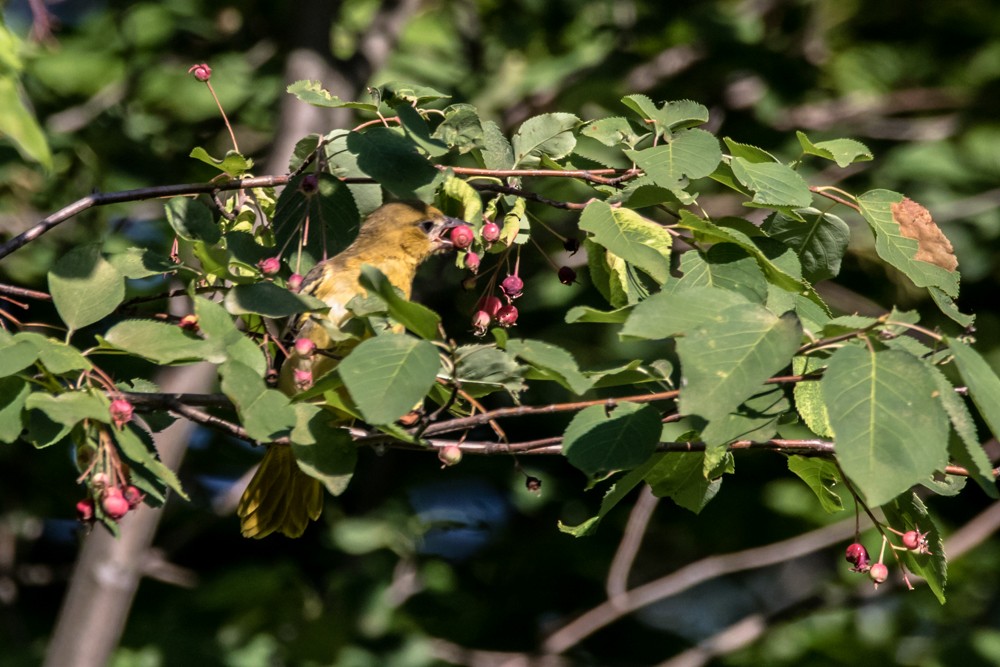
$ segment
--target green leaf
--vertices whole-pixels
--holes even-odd
[[[390,333],[366,340],[359,345],[339,364],[338,371],[351,397],[366,420],[373,424],[388,424],[403,416],[422,400],[434,383],[440,366],[440,361],[436,348],[430,343],[404,335]]]
[[[975,320],[975,315],[964,314],[959,311],[953,299],[938,287],[930,286],[928,291],[932,299],[943,313],[961,326],[966,328],[972,325]]]
[[[565,323],[607,323],[616,324],[625,322],[633,311],[632,307],[628,306],[610,311],[602,311],[586,306],[576,306],[567,311],[565,318]]]
[[[735,292],[752,302],[764,303],[768,294],[768,283],[756,259],[750,256],[739,246],[729,243],[717,243],[704,254],[697,252],[687,252],[681,257],[680,268],[683,275],[679,280],[667,283],[676,290],[702,286]]]
[[[249,171],[253,168],[253,160],[244,156],[237,151],[233,150],[227,151],[225,157],[221,159],[213,157],[204,149],[200,147],[195,147],[188,156],[192,158],[214,167],[221,171],[231,178],[239,178]]]
[[[293,179],[282,192],[276,204],[274,216],[275,242],[278,247],[289,247],[300,242],[301,237],[308,232],[304,241],[304,248],[313,261],[338,254],[356,238],[361,222],[361,217],[351,189],[333,174],[323,172],[317,175],[301,174]],[[316,190],[307,192],[303,188],[303,181],[308,176],[315,176]]]
[[[0,377],[5,377],[13,375],[29,367],[38,359],[39,353],[37,346],[27,340],[10,337],[0,341]]]
[[[433,101],[452,97],[428,86],[417,85],[407,82],[391,81],[380,86],[385,102],[394,108],[404,105],[413,105],[420,106]]]
[[[76,330],[100,320],[112,312],[125,298],[125,289],[123,277],[114,267],[101,256],[99,243],[75,247],[56,262],[48,275],[49,290],[58,314],[71,330]]]
[[[15,342],[27,342],[34,346],[38,355],[38,361],[50,372],[57,375],[78,371],[90,370],[94,365],[76,348],[61,341],[31,332],[22,332],[13,337]],[[8,351],[4,350],[2,354],[7,355]]]
[[[298,423],[291,435],[293,452],[297,464],[302,471],[320,481],[332,495],[339,496],[345,491],[353,475],[357,460],[357,448],[348,432],[338,426],[338,418],[328,411],[320,409],[308,404],[298,403],[294,407],[299,419]]]
[[[481,152],[483,164],[486,168],[494,170],[505,170],[512,169],[515,165],[513,148],[497,124],[492,121],[485,121],[482,125],[484,134],[483,139],[484,147]]]
[[[347,149],[356,156],[358,167],[366,174],[373,178],[392,194],[401,199],[428,199],[442,174],[423,156],[419,153],[412,142],[389,128],[381,127],[372,127],[363,132],[351,132],[347,137]]]
[[[482,396],[502,388],[513,394],[519,393],[525,389],[523,378],[527,369],[517,363],[513,356],[491,345],[466,345],[458,348],[456,352],[457,360],[454,377],[461,382],[462,390],[474,396]]]
[[[251,438],[259,442],[268,442],[288,434],[297,422],[296,413],[287,396],[280,392],[266,387],[262,377],[251,368],[239,362],[230,360],[219,366],[222,392],[232,400],[236,407],[242,424]]]
[[[507,341],[506,348],[508,353],[517,357],[531,366],[535,373],[529,373],[529,377],[538,377],[553,380],[577,394],[582,394],[591,388],[593,381],[581,373],[573,356],[565,350],[557,346],[542,341],[523,339],[519,340],[515,339]]]
[[[23,101],[16,76],[4,67],[0,69],[0,136],[13,142],[18,151],[24,158],[37,162],[50,172],[53,168],[51,152],[46,137],[34,115]],[[4,25],[0,25],[0,38],[11,40],[11,34]]]
[[[850,228],[842,219],[834,215],[810,208],[799,211],[806,219],[804,223],[779,214],[770,217],[763,227],[768,236],[790,246],[799,257],[804,277],[812,283],[835,277],[839,274],[842,258],[846,252],[850,237]]]
[[[759,392],[764,381],[787,366],[800,343],[802,332],[798,319],[791,312],[779,317],[762,307],[754,304],[735,305],[720,311],[705,325],[691,331],[677,341],[677,352],[681,360],[683,383],[679,403],[680,413],[686,415],[696,414],[710,422],[724,417],[749,398]]]
[[[468,104],[454,104],[443,110],[444,119],[437,127],[431,136],[436,139],[440,140],[460,154],[464,154],[485,146],[485,133],[483,124],[475,107]]]
[[[426,120],[417,110],[407,104],[396,106],[396,113],[400,120],[400,124],[406,136],[425,153],[432,157],[439,157],[449,153],[449,147],[443,142],[431,136],[431,132]]]
[[[957,463],[967,469],[971,478],[992,498],[1000,498],[991,463],[979,441],[975,424],[971,413],[964,401],[955,391],[952,384],[938,367],[930,366],[931,373],[937,387],[942,404],[955,431],[958,435],[960,444],[950,448],[950,453]]]
[[[927,533],[928,547],[930,554],[920,554],[909,551],[900,551],[901,556],[908,569],[924,579],[941,604],[945,604],[945,589],[947,582],[947,562],[940,530],[930,516],[925,505],[916,494],[910,494],[905,498],[900,498],[882,507],[887,520],[895,529],[900,531],[917,530]]]
[[[728,137],[724,137],[723,140],[732,158],[741,158],[752,163],[775,163],[780,161],[774,155],[756,146],[738,142]]]
[[[619,403],[615,407],[597,406],[588,407],[576,414],[564,432],[563,451],[569,462],[592,478],[601,476],[614,471],[631,469],[647,461],[654,453],[660,436],[661,426],[659,412],[651,406],[632,403]]]
[[[666,282],[669,277],[672,238],[666,229],[629,209],[613,208],[604,202],[596,200],[588,204],[579,218],[579,228],[592,234],[592,240],[623,260],[636,266],[660,284]]]
[[[38,410],[44,413],[52,421],[65,426],[72,426],[84,420],[93,420],[105,423],[110,423],[109,404],[107,400],[94,394],[88,390],[70,391],[54,395],[39,391],[31,393],[26,400],[25,407],[29,410]]]
[[[201,241],[210,246],[218,244],[222,238],[220,229],[209,209],[196,200],[186,197],[176,197],[168,201],[165,205],[165,213],[169,223],[179,238],[191,241]]]
[[[213,346],[197,336],[182,329],[176,325],[148,320],[125,320],[112,327],[104,337],[104,342],[108,345],[147,359],[162,365],[205,360],[219,363],[224,359],[212,354]]]
[[[553,160],[559,160],[570,154],[575,146],[576,140],[573,131],[581,121],[577,116],[567,113],[548,113],[527,119],[518,129],[512,137],[512,145],[515,167],[529,168],[538,166],[543,156]]]
[[[121,252],[107,256],[108,262],[126,278],[131,279],[140,279],[168,273],[175,273],[181,266],[176,264],[165,255],[160,255],[149,249],[134,247],[128,247]]]
[[[371,293],[376,294],[385,301],[390,316],[409,330],[421,337],[430,340],[437,340],[439,333],[440,317],[431,309],[403,298],[382,272],[370,265],[362,265],[359,280],[360,284]]]
[[[328,308],[329,306],[311,295],[302,293],[294,293],[269,281],[263,281],[257,283],[238,285],[228,291],[223,301],[226,310],[233,315],[253,313],[272,318],[281,318],[300,313],[320,311]]]
[[[919,248],[918,240],[903,236],[900,224],[893,216],[893,206],[904,201],[904,196],[898,193],[886,190],[872,190],[857,198],[861,214],[869,224],[875,234],[875,245],[877,254],[884,260],[904,273],[919,287],[928,287],[933,286],[941,289],[948,297],[957,298],[959,289],[959,275],[957,271],[950,271],[936,264],[916,259]]]
[[[189,500],[174,472],[159,460],[151,443],[147,445],[132,428],[127,427],[120,429],[113,429],[112,432],[121,452],[128,461],[134,475],[144,469],[152,478],[177,492],[182,498]]]
[[[621,117],[609,117],[585,123],[579,132],[582,136],[591,138],[608,147],[625,146],[631,148],[635,146],[641,138],[626,119]]]
[[[575,526],[570,526],[559,522],[558,527],[561,532],[577,537],[594,535],[601,520],[637,486],[642,482],[644,477],[656,462],[656,457],[650,457],[647,462],[631,470],[608,489],[602,501],[597,515]]]
[[[796,172],[786,165],[779,163],[755,163],[739,157],[732,159],[731,166],[735,177],[746,187],[754,193],[753,202],[764,206],[783,206],[797,208],[808,207],[812,200],[812,195],[805,180]]]
[[[784,389],[779,386],[771,386],[763,389],[746,400],[734,411],[710,421],[701,432],[701,438],[708,448],[706,455],[706,464],[711,468],[716,464],[715,458],[726,451],[726,445],[737,440],[746,440],[761,442],[769,440],[776,435],[778,420],[791,410],[791,404],[786,398]]]
[[[677,505],[697,514],[715,497],[721,487],[723,473],[733,473],[732,455],[728,453],[723,465],[716,468],[711,478],[704,475],[706,453],[700,452],[690,453],[668,453],[657,457],[657,462],[645,477],[655,496],[672,498]]]
[[[447,215],[469,221],[474,230],[478,234],[483,218],[482,196],[464,179],[449,175],[438,193],[439,209]]]
[[[822,508],[829,513],[835,513],[844,510],[843,500],[837,489],[843,484],[835,462],[815,457],[790,456],[788,460],[788,469],[804,481],[815,494]]]
[[[983,419],[994,434],[1000,433],[1000,379],[990,366],[976,350],[958,339],[949,337],[945,340],[954,357],[955,363],[969,391],[969,395]]]
[[[855,140],[849,139],[837,139],[813,143],[802,131],[796,131],[797,137],[804,153],[835,161],[839,167],[843,168],[857,162],[873,160],[873,155],[865,145]]]
[[[684,179],[698,179],[712,174],[722,159],[722,155],[718,140],[712,133],[699,129],[690,129],[678,132],[666,144],[640,150],[626,150],[625,154],[653,179],[656,185],[674,191],[684,189]]]
[[[947,461],[947,418],[937,398],[937,388],[925,364],[908,353],[897,350],[874,351],[850,344],[831,355],[821,383],[822,393],[836,441],[836,455],[841,468],[871,506],[883,505],[944,466]]]
[[[819,381],[804,381],[795,383],[793,391],[794,398],[797,410],[804,423],[815,434],[822,437],[831,437],[833,432],[830,426],[829,418]],[[798,356],[793,359],[793,374],[803,375],[822,370],[826,365],[826,360],[811,356]]]
[[[653,295],[635,306],[621,331],[622,336],[654,340],[676,336],[708,323],[722,310],[728,307],[748,303],[747,299],[738,293],[714,287],[702,286],[693,286],[663,291]]]
[[[348,108],[368,111],[374,113],[379,109],[376,104],[341,100],[322,87],[321,82],[312,80],[299,80],[287,86],[286,91],[302,101],[314,106],[326,108]]]
[[[707,108],[700,104],[689,100],[684,100],[662,103],[658,108],[649,97],[638,94],[632,94],[621,99],[623,104],[637,113],[644,120],[652,120],[658,134],[664,134],[671,130],[699,125],[705,123],[709,120],[709,113]]]
[[[26,381],[17,377],[2,377],[0,381],[0,442],[11,443],[19,438],[24,428],[24,411],[27,398],[30,392],[30,387]]]
[[[26,429],[23,435],[24,439],[37,449],[42,449],[63,441],[69,434],[74,426],[61,424],[51,419],[43,412],[39,410],[28,410]]]

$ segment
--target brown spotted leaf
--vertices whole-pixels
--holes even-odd
[[[950,271],[955,271],[958,263],[951,244],[934,221],[929,211],[922,205],[908,198],[890,205],[893,219],[900,225],[900,231],[903,236],[917,241],[918,249],[914,259],[931,263]]]

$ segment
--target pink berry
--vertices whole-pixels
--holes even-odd
[[[882,563],[874,563],[869,570],[869,576],[876,586],[886,581],[888,577],[888,567]]]
[[[480,232],[481,237],[485,243],[493,243],[500,239],[501,229],[495,222],[486,222],[482,227]]]
[[[462,224],[453,228],[450,233],[450,239],[453,245],[459,249],[464,249],[470,247],[474,240],[474,234],[472,229],[467,225]]]
[[[133,509],[139,505],[143,500],[144,496],[138,488],[130,484],[124,491],[123,496],[128,503],[130,509]]]
[[[477,272],[480,265],[480,257],[477,253],[473,252],[468,252],[465,257],[464,260],[465,267],[470,270],[474,273]]]
[[[571,268],[567,266],[559,267],[558,276],[561,283],[566,285],[570,285],[574,283],[576,279],[576,272]]]
[[[103,490],[110,482],[109,476],[103,472],[98,472],[91,477],[90,482],[91,487],[96,490]]]
[[[301,274],[297,273],[293,273],[287,280],[287,286],[290,291],[297,292],[300,288],[304,278]]]
[[[438,450],[438,457],[444,466],[441,467],[448,467],[456,465],[461,462],[463,454],[461,448],[456,445],[448,445]]]
[[[524,285],[523,281],[516,273],[505,277],[501,284],[501,289],[508,298],[513,299],[521,297]]]
[[[189,314],[182,317],[178,323],[179,327],[184,330],[194,332],[198,332],[200,329],[198,316],[193,314]]]
[[[92,520],[94,516],[94,504],[92,498],[85,498],[76,503],[76,509],[78,519],[83,522],[88,522]]]
[[[277,274],[281,266],[280,259],[277,257],[268,257],[257,263],[257,266],[265,276],[271,276]]]
[[[111,402],[109,411],[113,423],[117,428],[121,428],[133,418],[133,407],[130,402],[123,398],[117,398]]]
[[[500,325],[505,328],[512,326],[516,323],[518,316],[517,308],[510,304],[503,306],[498,312],[496,318]]]
[[[868,571],[870,558],[866,549],[862,544],[855,542],[848,546],[845,553],[846,560],[854,565],[851,571],[860,572]]]
[[[194,75],[196,79],[202,82],[208,82],[212,73],[210,66],[206,63],[192,65],[187,72]]]
[[[116,521],[124,516],[130,510],[130,505],[128,501],[117,487],[111,487],[105,491],[104,497],[102,501],[102,507],[104,511],[111,519]]]
[[[295,340],[294,347],[295,350],[298,355],[304,357],[311,357],[316,349],[316,345],[310,338],[301,337]]]
[[[293,378],[295,385],[300,391],[308,389],[313,386],[313,375],[310,369],[294,369],[293,374]]]
[[[904,533],[902,537],[902,542],[905,547],[911,551],[915,551],[921,554],[930,554],[928,544],[927,533],[923,533],[916,529]]]
[[[496,317],[502,306],[502,301],[497,297],[493,295],[489,295],[484,297],[483,297],[477,305],[477,309],[486,312],[491,318]]]
[[[482,310],[478,310],[473,315],[471,323],[474,331],[477,335],[484,335],[492,319],[489,313]]]

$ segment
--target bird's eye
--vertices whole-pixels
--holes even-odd
[[[435,224],[433,220],[425,220],[418,224],[419,228],[426,234],[429,234],[433,228]]]

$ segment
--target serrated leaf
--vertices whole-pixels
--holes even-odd
[[[253,313],[272,318],[281,318],[300,313],[320,311],[330,306],[309,294],[292,292],[269,281],[263,281],[250,284],[238,285],[228,291],[223,301],[226,310],[233,315]]]
[[[665,289],[680,290],[695,287],[709,287],[736,292],[749,301],[763,304],[768,294],[767,281],[756,260],[734,244],[721,243],[713,246],[703,255],[697,252],[687,252],[681,257],[680,268],[683,275],[679,280],[669,282]]]
[[[797,137],[804,153],[835,161],[839,167],[843,168],[857,162],[873,160],[873,153],[862,143],[852,139],[837,139],[813,143],[802,131],[796,131]]]
[[[486,121],[482,123],[483,131],[483,140],[484,146],[481,152],[483,164],[486,168],[494,170],[505,170],[512,169],[515,165],[513,148],[497,124],[492,121]]]
[[[968,387],[969,395],[981,416],[994,434],[1000,433],[1000,379],[990,366],[976,350],[956,338],[947,337],[945,340],[954,357],[955,363],[963,380]]]
[[[837,276],[850,239],[850,228],[842,219],[834,215],[813,209],[799,211],[807,219],[805,223],[777,214],[769,218],[762,228],[769,236],[786,244],[793,249],[800,259],[803,275],[809,282],[814,283]]]
[[[779,317],[761,306],[746,304],[729,307],[712,316],[708,323],[689,332],[677,340],[677,350],[681,363],[683,381],[679,402],[680,413],[686,415],[695,414],[709,421],[722,418],[760,390],[764,381],[787,366],[800,343],[802,332],[798,319],[791,312]]]
[[[176,197],[168,201],[164,207],[167,220],[179,238],[190,241],[201,241],[210,247],[218,244],[222,237],[221,232],[209,209],[196,200],[186,197]]]
[[[735,177],[746,187],[754,193],[753,202],[766,206],[782,206],[801,208],[809,206],[812,200],[812,195],[805,180],[796,172],[786,165],[779,163],[754,163],[742,158],[733,158],[731,165]]]
[[[485,146],[485,137],[483,124],[475,107],[468,104],[454,104],[443,110],[444,119],[435,129],[431,137],[440,140],[460,154],[464,154]]]
[[[361,132],[351,132],[347,137],[346,143],[348,150],[356,156],[357,164],[362,171],[373,178],[387,190],[399,199],[428,199],[442,174],[429,161],[416,150],[416,146],[408,139],[386,127],[374,127]]]
[[[441,92],[431,87],[398,81],[392,81],[381,85],[380,88],[383,92],[383,99],[391,106],[395,108],[402,104],[419,106],[437,100],[450,98],[451,96]]]
[[[407,104],[402,104],[395,109],[405,136],[422,150],[427,156],[438,157],[445,155],[449,152],[449,148],[444,142],[432,137],[430,128],[422,115],[414,108]]]
[[[887,520],[895,529],[900,531],[917,530],[927,533],[928,547],[930,554],[919,554],[909,551],[901,551],[901,556],[908,569],[924,579],[941,604],[946,604],[945,591],[947,581],[947,561],[940,530],[930,516],[925,505],[916,494],[910,494],[906,497],[897,499],[882,508]]]
[[[953,298],[944,293],[940,288],[933,286],[929,286],[928,291],[932,299],[943,313],[962,327],[968,327],[972,325],[976,319],[974,315],[964,314],[960,312]]]
[[[732,158],[741,158],[752,163],[775,163],[780,161],[772,154],[756,146],[738,142],[728,137],[724,137],[723,140]]]
[[[699,103],[688,100],[664,102],[658,108],[649,97],[638,94],[632,94],[621,99],[623,104],[637,113],[644,120],[652,120],[658,134],[665,134],[671,130],[684,128],[702,124],[708,121],[709,117],[708,109]]]
[[[944,466],[947,461],[947,419],[937,397],[937,388],[925,365],[910,354],[897,350],[874,351],[851,344],[842,348],[832,355],[820,384],[835,438],[837,459],[842,469],[871,506],[883,505]]]
[[[592,385],[592,381],[581,373],[573,356],[565,350],[552,344],[536,340],[520,339],[507,341],[506,348],[507,352],[519,358],[531,366],[534,372],[529,373],[529,377],[533,376],[556,381],[568,389],[579,395],[585,393]]]
[[[976,427],[971,413],[963,400],[955,391],[951,383],[937,366],[929,366],[931,373],[939,392],[939,396],[955,432],[959,435],[959,444],[949,449],[958,464],[964,466],[969,472],[970,477],[992,498],[1000,498],[993,472],[993,467],[978,439]]]
[[[436,348],[430,343],[404,335],[390,333],[366,340],[359,345],[339,364],[338,371],[351,397],[366,420],[374,424],[389,424],[409,412],[427,393],[434,381],[441,364]]]
[[[691,286],[657,293],[644,300],[632,309],[627,321],[621,331],[622,336],[654,340],[662,339],[675,336],[707,323],[722,310],[728,307],[748,303],[745,297],[729,290],[705,286]]]
[[[39,410],[54,422],[66,426],[72,426],[84,420],[93,420],[105,423],[110,423],[109,404],[107,400],[97,396],[87,390],[80,391],[69,391],[55,395],[42,392],[33,392],[26,399],[25,407],[29,410]]]
[[[297,422],[296,413],[287,396],[276,390],[267,388],[262,377],[253,369],[237,361],[229,360],[219,367],[221,391],[232,400],[249,437],[259,442],[268,442],[288,434]]]
[[[38,361],[50,372],[57,375],[78,371],[89,370],[93,368],[93,364],[76,348],[61,341],[31,332],[21,332],[14,336],[14,342],[27,342],[34,346],[38,354]],[[1,354],[8,354],[5,349]]]
[[[788,460],[788,468],[806,483],[816,496],[822,508],[829,513],[834,513],[844,510],[844,505],[838,489],[843,484],[835,462],[815,457],[790,456]]]
[[[577,413],[565,430],[563,442],[563,452],[571,464],[581,470],[591,478],[617,470],[627,470],[646,462],[655,451],[661,429],[659,413],[653,406],[630,403],[619,403],[612,409],[602,406],[591,406]]]
[[[580,130],[580,134],[593,139],[608,147],[625,146],[631,148],[639,141],[640,137],[625,118],[619,117],[609,117],[586,123]]]
[[[794,384],[793,395],[798,413],[808,428],[817,435],[823,437],[832,437],[832,431],[821,388],[818,381],[805,381]],[[825,360],[807,356],[798,356],[793,359],[792,372],[797,375],[805,375],[823,369],[826,364]]]
[[[575,526],[570,526],[559,522],[558,527],[561,532],[577,537],[594,535],[601,520],[637,486],[642,482],[644,477],[656,461],[656,457],[650,457],[647,462],[631,470],[608,489],[603,498],[597,515]]]
[[[24,428],[24,410],[27,398],[30,392],[30,387],[26,381],[17,377],[1,377],[0,382],[0,442],[11,443],[18,439]]]
[[[376,104],[350,101],[344,101],[323,88],[319,81],[307,80],[299,80],[287,86],[286,91],[302,101],[314,106],[328,108],[348,108],[368,111],[375,113],[378,108]]]
[[[702,451],[690,453],[669,453],[657,457],[657,462],[646,476],[646,482],[649,483],[654,494],[659,497],[670,497],[677,505],[697,514],[715,497],[721,487],[723,474],[733,472],[731,455],[727,455],[729,459],[723,466],[717,467],[716,474],[709,478],[704,475],[705,455]]]
[[[160,461],[154,452],[151,443],[147,445],[132,428],[126,427],[122,429],[113,429],[112,434],[122,453],[129,463],[133,474],[140,473],[139,468],[145,469],[155,480],[172,489],[185,499],[189,499],[182,487],[179,480],[174,472]]]
[[[683,190],[684,179],[698,179],[712,174],[722,159],[722,155],[718,140],[713,134],[701,129],[691,129],[678,132],[666,144],[640,150],[626,150],[626,155],[653,180],[655,184],[670,190]]]
[[[530,168],[538,166],[543,156],[557,161],[571,153],[576,143],[573,131],[580,122],[579,118],[570,113],[549,113],[530,118],[523,123],[514,134],[511,141],[515,166]]]
[[[57,261],[48,275],[48,285],[55,307],[61,318],[71,330],[76,330],[99,321],[115,310],[125,297],[125,289],[123,277],[114,267],[101,256],[99,243],[75,247]]]
[[[338,420],[330,412],[305,403],[299,403],[293,406],[298,416],[298,422],[291,435],[292,443],[291,447],[298,466],[302,471],[320,481],[332,495],[339,496],[345,491],[353,475],[357,460],[357,448],[348,432],[342,428],[338,428]]]
[[[666,229],[629,209],[614,208],[601,201],[592,201],[584,210],[579,219],[579,228],[592,234],[592,240],[626,262],[638,268],[662,285],[669,277],[672,238]]]
[[[189,157],[214,167],[222,172],[231,178],[239,178],[252,169],[254,163],[252,159],[244,156],[236,150],[228,150],[224,158],[217,158],[213,157],[204,149],[200,147],[196,147],[190,152]]]
[[[517,363],[513,356],[491,345],[466,345],[458,348],[456,352],[457,360],[454,377],[459,380],[464,391],[474,396],[482,396],[502,388],[515,395],[525,388],[523,379],[526,369]]]
[[[202,339],[181,329],[176,325],[148,320],[125,320],[112,327],[104,337],[104,341],[111,346],[164,365],[187,361],[188,362],[207,360],[221,362],[221,358],[207,359],[206,355],[211,355],[212,346]]]
[[[875,243],[876,251],[881,258],[904,273],[919,287],[936,286],[950,297],[957,298],[959,289],[959,273],[930,262],[916,259],[921,249],[917,239],[906,236],[893,210],[906,199],[901,194],[885,190],[872,190],[857,198],[861,214],[869,224],[875,234]]]
[[[403,298],[385,276],[376,268],[369,265],[362,265],[359,280],[360,284],[371,293],[377,294],[387,305],[389,315],[409,330],[423,338],[430,340],[438,339],[440,321],[440,317],[431,309]]]

